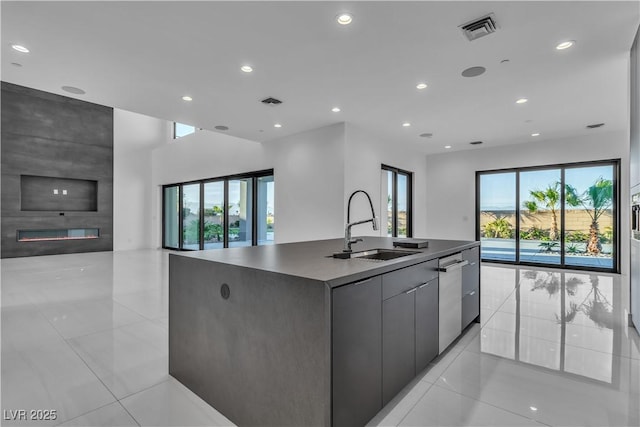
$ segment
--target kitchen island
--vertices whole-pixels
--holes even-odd
[[[169,254],[169,373],[238,425],[272,425],[319,426],[364,425],[436,356],[447,348],[470,322],[479,319],[479,242],[430,239],[428,249],[402,249],[407,255],[385,261],[362,259],[335,259],[332,254],[341,251],[343,240],[329,240]],[[369,249],[393,249],[394,238],[364,237],[364,241],[354,245],[353,251]]]

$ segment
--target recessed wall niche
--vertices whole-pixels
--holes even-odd
[[[20,189],[21,211],[78,211],[93,212],[97,211],[97,200],[98,182],[94,180],[88,180],[26,175],[20,175]]]

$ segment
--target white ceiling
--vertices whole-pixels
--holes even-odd
[[[429,153],[445,151],[444,145],[452,145],[454,150],[471,148],[467,142],[482,139],[487,147],[625,129],[628,125],[628,55],[640,18],[639,1],[540,1],[358,2],[329,1],[189,2],[13,2],[1,2],[2,35],[1,80],[211,130],[218,125],[229,126],[228,134],[261,142],[342,121],[360,126],[401,148],[410,147]],[[500,27],[496,33],[469,43],[457,26],[492,12]],[[476,78],[463,78],[460,73],[470,66],[486,66],[486,73]],[[335,16],[346,10],[356,16],[350,26],[337,25]],[[270,95],[284,101],[280,106],[265,106],[258,101]],[[555,44],[568,39],[577,40],[573,48],[557,52]],[[60,89],[66,85],[85,89],[86,95],[72,95]],[[29,47],[30,54],[20,54],[9,47],[15,42]],[[605,127],[587,131],[585,125],[604,122]],[[239,71],[243,64],[254,66],[253,74]],[[423,80],[430,86],[421,92],[414,86]],[[519,97],[528,97],[528,104],[514,104]],[[424,132],[434,133],[432,139],[417,136]],[[194,100],[187,104],[181,96],[190,95]],[[343,110],[339,113],[330,112],[335,105]]]

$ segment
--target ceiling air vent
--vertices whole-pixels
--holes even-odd
[[[483,143],[483,141],[473,141],[469,143],[472,145],[479,145]]]
[[[460,26],[462,31],[469,41],[472,41],[479,38],[490,34],[495,32],[499,28],[495,20],[494,14],[491,13],[481,18],[467,23]]]
[[[598,128],[604,126],[604,123],[600,123],[596,124],[593,124],[585,126],[590,129],[593,129]]]
[[[262,100],[261,102],[268,105],[277,105],[282,103],[283,102],[279,100],[272,97],[268,97],[268,98]]]

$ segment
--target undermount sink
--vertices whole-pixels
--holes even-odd
[[[333,254],[333,258],[348,259],[356,259],[375,260],[384,261],[421,253],[418,251],[411,251],[391,249],[371,249],[369,250],[354,252],[342,252]]]

